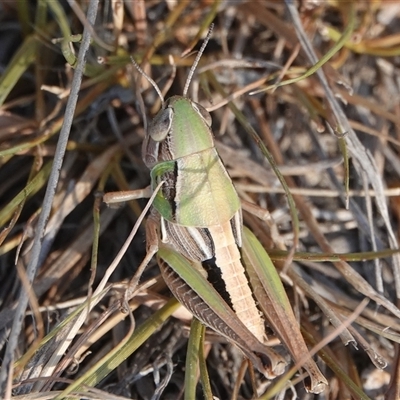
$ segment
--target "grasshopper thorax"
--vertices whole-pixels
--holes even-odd
[[[164,103],[161,109],[150,123],[147,132],[146,137],[143,143],[143,159],[147,167],[151,169],[155,165],[164,161],[176,160],[199,152],[214,147],[214,143],[211,128],[211,116],[204,107],[188,98],[180,96],[173,96]]]

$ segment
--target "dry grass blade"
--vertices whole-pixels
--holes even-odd
[[[98,0],[98,17],[88,17],[89,2],[36,1],[0,2],[0,225],[0,356],[2,360],[0,398],[52,398],[70,395],[91,398],[184,398],[216,397],[249,399],[278,392],[277,398],[321,399],[319,395],[306,392],[301,382],[308,374],[301,369],[280,384],[247,367],[241,352],[222,337],[194,322],[189,335],[190,317],[172,300],[155,261],[150,262],[129,305],[131,319],[118,308],[125,288],[145,256],[144,229],[140,229],[112,276],[107,270],[145,206],[145,201],[135,200],[127,208],[111,209],[95,200],[99,192],[147,188],[150,174],[140,159],[145,130],[139,102],[150,120],[159,109],[158,97],[145,79],[135,84],[130,57],[162,88],[170,89],[165,97],[182,93],[188,73],[205,32],[213,21],[214,32],[195,72],[188,94],[211,112],[219,152],[244,203],[244,223],[267,249],[285,287],[308,350],[289,334],[282,333],[281,320],[269,323],[268,338],[275,354],[293,365],[321,342],[324,346],[304,367],[314,373],[314,360],[326,378],[317,375],[315,386],[327,379],[322,397],[337,400],[356,398],[386,400],[400,399],[400,260],[398,246],[400,231],[400,108],[399,104],[400,4],[388,1],[352,2],[333,1],[273,2],[265,0],[236,2],[207,0],[195,2]],[[26,277],[32,282],[30,306],[26,311],[27,297],[19,294]],[[347,321],[365,297],[370,303],[344,328]],[[267,146],[273,169],[263,155],[262,147]],[[78,70],[84,77],[79,93],[76,78]],[[263,305],[266,314],[274,314],[266,299]],[[75,113],[70,102],[78,95]],[[92,33],[91,42],[83,33],[85,29]],[[101,284],[100,294],[91,294]]]

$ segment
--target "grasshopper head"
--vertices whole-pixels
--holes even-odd
[[[147,167],[151,169],[155,165],[160,162],[174,160],[205,150],[214,146],[213,138],[211,130],[211,116],[204,107],[196,103],[185,97],[179,96],[173,96],[166,101],[161,109],[149,125],[142,151],[143,159]]]

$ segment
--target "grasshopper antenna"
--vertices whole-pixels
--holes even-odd
[[[184,87],[183,93],[183,97],[186,97],[189,87],[190,84],[197,66],[211,36],[214,26],[213,22],[209,28],[207,35],[198,53],[190,70]]]
[[[145,73],[142,69],[136,62],[133,58],[132,55],[130,58],[132,63],[139,73],[145,77],[153,87],[161,100],[162,104],[165,102],[164,97],[161,92],[161,91],[156,83],[149,75]]]

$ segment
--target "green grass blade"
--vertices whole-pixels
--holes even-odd
[[[26,37],[26,38],[21,46],[14,55],[7,67],[0,77],[0,107],[3,105],[5,100],[20,78],[34,60],[39,49],[40,45],[40,39],[36,33]]]
[[[46,184],[52,165],[52,161],[48,161],[43,167],[31,181],[27,184],[25,188],[20,191],[4,208],[0,210],[0,226],[3,226],[6,222],[12,218],[13,213],[19,206],[23,202],[30,196],[31,196],[38,192]]]
[[[136,329],[131,337],[121,346],[112,351],[104,357],[91,368],[84,375],[78,379],[61,393],[56,399],[62,399],[76,390],[81,389],[84,385],[92,387],[96,385],[139,348],[156,330],[160,328],[163,323],[178,309],[180,305],[175,299],[171,299],[159,310],[150,317],[140,326]]]
[[[196,397],[196,389],[198,380],[199,372],[199,351],[201,344],[201,333],[202,325],[200,321],[195,318],[193,318],[190,329],[190,334],[188,344],[185,367],[185,389],[184,400],[190,400]]]
[[[185,400],[190,400],[196,398],[196,390],[200,370],[200,375],[204,394],[204,398],[212,400],[212,393],[207,370],[205,363],[203,348],[204,344],[205,327],[197,318],[193,318],[190,330],[190,335],[188,344],[185,371]]]
[[[264,91],[277,88],[283,86],[298,82],[312,75],[325,64],[343,47],[344,47],[350,38],[354,30],[355,26],[355,6],[350,4],[350,9],[349,22],[343,34],[336,37],[337,42],[335,44],[322,58],[310,68],[302,75],[298,77],[291,79],[286,80],[270,86],[262,90]]]

